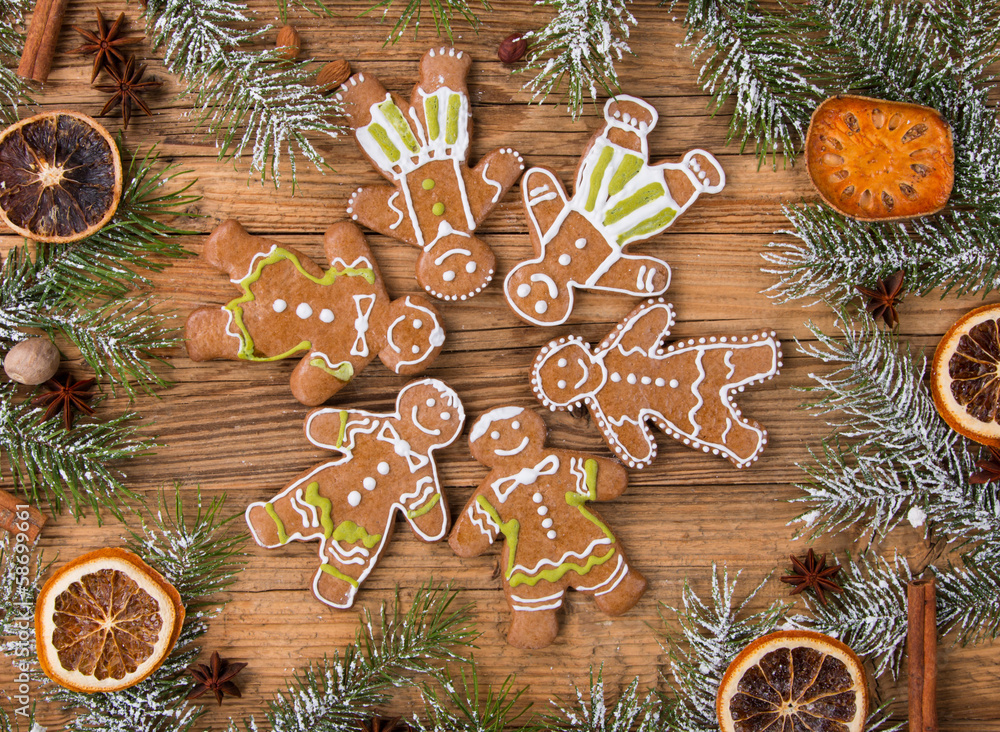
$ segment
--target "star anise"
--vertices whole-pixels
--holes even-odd
[[[877,280],[873,290],[856,285],[856,289],[863,295],[869,298],[866,308],[875,320],[881,316],[889,328],[893,328],[900,321],[895,307],[900,303],[905,275],[902,269],[884,279]]]
[[[188,667],[187,671],[196,680],[196,685],[187,696],[187,700],[198,698],[209,691],[213,692],[220,706],[225,695],[241,698],[241,692],[232,679],[247,665],[244,661],[234,663],[220,657],[219,652],[213,652],[210,661],[210,665],[200,664],[194,664]]]
[[[119,69],[117,64],[108,65],[108,72],[113,78],[115,83],[110,85],[99,85],[95,88],[112,95],[98,116],[105,116],[116,106],[122,106],[123,127],[127,129],[131,116],[133,102],[148,116],[153,116],[151,111],[140,95],[147,90],[161,86],[162,82],[151,80],[141,81],[147,67],[140,63],[136,69],[136,61],[134,56],[128,56],[123,69]]]
[[[794,556],[790,556],[790,560],[793,566],[792,574],[780,578],[782,582],[795,586],[789,594],[794,595],[811,588],[825,606],[827,602],[823,591],[839,593],[843,591],[834,579],[841,569],[840,565],[826,566],[826,554],[817,560],[814,550],[809,549],[808,554],[800,559]]]
[[[89,41],[71,52],[79,54],[95,54],[91,83],[95,80],[102,69],[109,68],[114,65],[113,56],[123,63],[125,59],[116,47],[132,44],[141,39],[134,37],[118,37],[126,16],[122,12],[109,29],[99,7],[95,7],[98,27],[97,33],[76,26],[72,28]]]
[[[410,726],[402,721],[402,717],[387,718],[383,718],[376,712],[369,723],[359,722],[360,732],[401,732],[408,732]]]
[[[77,381],[69,374],[62,374],[54,377],[44,384],[48,391],[33,398],[31,403],[39,405],[47,405],[47,409],[40,420],[48,420],[61,410],[63,414],[65,427],[68,431],[72,426],[74,409],[88,415],[93,415],[94,411],[88,403],[92,396],[88,392],[91,386],[97,381],[93,378]]]
[[[990,447],[991,459],[987,460],[980,460],[975,463],[976,467],[980,468],[980,472],[975,473],[970,476],[969,482],[975,484],[983,484],[998,480],[1000,480],[1000,450],[994,447]]]

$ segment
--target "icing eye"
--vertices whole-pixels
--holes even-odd
[[[440,416],[443,421],[448,421],[452,418],[450,413],[446,411],[447,412],[442,412]]]
[[[531,286],[527,284],[520,284],[517,289],[517,295],[523,298],[528,296],[531,292]]]
[[[426,406],[430,407],[434,407],[436,403],[436,402],[433,398],[426,400]]]
[[[520,427],[519,421],[514,421],[512,424],[512,428],[517,431]]]
[[[465,268],[467,273],[474,273],[477,268],[477,262],[471,261],[466,264]]]
[[[567,382],[564,380],[559,380],[557,383],[557,387],[560,389],[564,389],[567,385]]]
[[[562,368],[567,366],[567,360],[563,358],[562,358],[558,360],[558,366]]]
[[[558,260],[559,264],[564,266],[568,266],[571,262],[571,257],[567,254],[561,254]]]
[[[490,435],[493,440],[498,440],[500,437],[500,432],[493,430]]]
[[[419,345],[415,345],[413,346],[412,347],[412,351],[415,355],[416,354],[420,353],[420,347]]]
[[[419,330],[422,326],[423,325],[421,320],[420,319],[417,319],[413,320],[412,325],[414,329]]]

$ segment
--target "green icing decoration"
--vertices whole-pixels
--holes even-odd
[[[587,211],[593,211],[596,204],[596,200],[599,193],[606,170],[613,156],[613,149],[610,147],[605,147],[602,151],[591,175],[588,199],[585,207]]]
[[[330,375],[345,383],[351,380],[354,374],[354,369],[352,364],[346,361],[339,363],[336,369],[331,369],[323,358],[314,358],[309,361],[311,366],[318,368]]]
[[[320,522],[323,528],[325,537],[329,539],[334,532],[332,519],[331,515],[332,505],[330,500],[319,495],[319,483],[314,481],[307,486],[305,494],[306,503],[312,505],[320,510]]]
[[[286,249],[278,247],[266,257],[259,259],[253,271],[238,283],[244,294],[226,304],[223,308],[232,313],[234,323],[241,333],[241,345],[238,352],[238,358],[245,360],[267,362],[285,359],[301,351],[311,349],[311,341],[305,340],[281,354],[267,357],[254,355],[254,342],[243,321],[243,304],[256,300],[250,288],[260,279],[265,268],[281,261],[290,261],[299,273],[314,283],[324,286],[330,286],[338,277],[345,276],[351,277],[360,276],[373,285],[375,280],[374,270],[369,268],[347,268],[340,270],[331,267],[322,277],[318,278],[306,272],[298,258]]]
[[[407,510],[407,517],[411,519],[420,517],[426,514],[437,504],[440,499],[440,494],[435,494],[425,505],[418,509],[414,510]]]
[[[282,544],[287,543],[290,539],[286,532],[282,522],[271,503],[265,503],[264,506],[266,512],[275,523],[279,540]]]
[[[343,444],[344,439],[346,432],[346,428],[348,413],[345,409],[339,412],[340,424],[336,445],[339,449]]]
[[[645,186],[635,193],[619,203],[606,213],[603,221],[604,225],[611,225],[637,210],[648,203],[664,195],[666,191],[662,183],[654,182]]]
[[[612,548],[609,553],[601,557],[589,556],[583,566],[570,562],[566,562],[556,567],[542,570],[535,575],[529,576],[519,573],[510,579],[510,586],[515,587],[521,584],[532,586],[536,585],[539,580],[545,580],[549,582],[556,582],[569,572],[573,571],[581,575],[586,575],[593,567],[602,565],[616,555],[616,550]]]
[[[461,98],[459,94],[454,94],[449,97],[446,127],[446,143],[450,145],[456,143],[458,136],[458,131],[459,113],[461,105]]]
[[[348,520],[337,526],[332,535],[335,541],[342,541],[352,544],[356,543],[360,541],[366,548],[370,549],[376,546],[381,539],[382,534],[369,534],[365,528],[357,525],[353,522]]]
[[[415,153],[419,151],[419,146],[411,130],[402,113],[395,103],[390,99],[378,105],[386,119],[399,135],[403,143],[410,151]]]
[[[422,181],[422,188],[427,191],[432,190],[435,186],[435,180],[428,178]]]
[[[436,140],[440,134],[439,115],[439,101],[437,96],[430,96],[425,99],[425,115],[428,127],[428,135],[430,140]]]
[[[628,182],[637,175],[643,166],[643,160],[637,156],[628,153],[623,160],[609,183],[608,192],[609,197],[614,195],[621,191]]]
[[[401,156],[399,150],[390,139],[384,127],[377,123],[371,123],[368,128],[368,131],[371,136],[379,145],[390,161],[397,162]]]
[[[515,519],[505,522],[501,518],[496,510],[482,494],[476,498],[477,503],[492,519],[499,526],[508,544],[508,566],[504,576],[510,579],[513,570],[520,526],[518,521]]]
[[[359,586],[359,582],[353,578],[341,572],[327,563],[322,563],[319,568],[324,572],[347,582],[356,588]]]
[[[445,211],[445,207],[443,203],[438,202],[433,205],[432,210],[433,215],[441,216]]]
[[[620,245],[630,239],[637,238],[650,235],[666,227],[676,215],[676,211],[671,208],[667,208],[653,216],[641,222],[622,234],[618,236],[617,241]]]

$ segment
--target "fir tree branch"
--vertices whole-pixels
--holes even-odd
[[[70,504],[74,516],[81,517],[83,507],[89,505],[100,520],[102,507],[120,518],[123,498],[136,498],[123,484],[119,473],[111,466],[116,462],[147,454],[156,446],[152,441],[139,437],[136,415],[129,413],[102,423],[78,421],[71,430],[66,430],[59,420],[37,421],[42,410],[31,406],[29,401],[14,403],[15,384],[9,383],[0,386],[0,450],[6,453],[14,486],[37,504],[43,499],[48,502],[53,515],[60,513],[64,504]]]
[[[912,577],[905,561],[899,559],[891,563],[879,557],[863,556],[853,559],[849,555],[837,579],[844,592],[831,598],[827,605],[805,598],[810,615],[795,615],[788,620],[797,627],[810,629],[836,637],[853,649],[858,655],[874,662],[876,678],[888,671],[894,679],[898,677],[901,662],[906,650],[907,620],[907,583]]]
[[[967,555],[964,559],[965,569],[952,568],[948,571],[935,570],[937,582],[937,621],[941,633],[956,632],[956,641],[964,645],[996,639],[1000,633],[1000,570],[996,561],[979,563]]]
[[[437,732],[444,729],[450,732],[503,732],[513,727],[514,722],[526,712],[527,708],[514,712],[514,708],[525,689],[514,690],[514,675],[507,676],[498,688],[488,687],[484,694],[480,687],[477,666],[474,658],[469,658],[469,673],[462,667],[459,680],[445,668],[434,672],[433,676],[444,690],[447,701],[440,698],[430,684],[421,684],[425,718],[413,717],[414,726],[422,732]]]
[[[596,101],[599,88],[610,95],[617,93],[620,87],[615,64],[631,53],[628,41],[630,27],[637,24],[629,9],[630,0],[539,0],[536,4],[551,7],[555,16],[546,26],[527,35],[531,50],[524,70],[536,72],[534,76],[525,86],[539,103],[565,86],[567,108],[575,119],[581,113],[585,95]]]
[[[297,672],[293,682],[284,693],[280,692],[270,701],[265,715],[269,726],[275,730],[322,732],[337,732],[355,729],[374,707],[384,705],[392,687],[404,683],[409,674],[433,674],[444,662],[465,660],[454,649],[471,646],[477,634],[473,630],[468,607],[452,608],[456,594],[449,587],[426,584],[418,589],[409,611],[403,613],[398,593],[390,608],[383,604],[379,613],[377,631],[374,617],[365,609],[355,641],[343,651]],[[257,730],[255,719],[243,722],[244,729]],[[234,722],[229,729],[238,730]]]
[[[15,68],[23,49],[25,38],[18,28],[24,27],[25,19],[32,7],[30,0],[0,0],[0,118],[5,126],[18,120],[20,106],[29,106],[35,104],[30,95],[28,83],[16,73]]]
[[[801,517],[807,531],[816,534],[845,530],[886,534],[906,516],[914,526],[921,526],[926,518],[958,536],[995,520],[992,491],[969,485],[968,478],[975,471],[973,455],[966,449],[966,441],[949,428],[939,416],[923,377],[926,363],[916,361],[907,349],[900,350],[895,336],[880,329],[864,311],[854,322],[841,310],[840,336],[829,336],[810,323],[809,327],[819,344],[799,347],[801,353],[837,367],[828,375],[809,374],[816,384],[803,390],[824,395],[806,407],[823,416],[837,411],[841,420],[823,443],[823,455],[814,455],[814,465],[802,466],[812,481],[800,486],[808,495],[800,499],[812,505],[814,510]]]
[[[748,615],[747,608],[766,583],[766,578],[739,603],[734,605],[738,574],[730,583],[728,569],[724,567],[721,573],[713,562],[710,606],[702,601],[686,580],[682,592],[682,609],[662,605],[660,613],[664,628],[661,646],[668,655],[673,697],[663,697],[663,713],[668,729],[680,732],[715,732],[718,728],[716,709],[716,695],[724,673],[735,656],[751,641],[774,630],[788,607],[778,599],[762,611]],[[668,611],[676,617],[677,630],[673,629],[664,612]]]
[[[659,698],[651,691],[644,697],[639,693],[638,676],[621,692],[614,705],[609,707],[606,697],[602,665],[595,680],[591,667],[589,693],[585,695],[582,689],[576,688],[576,705],[558,700],[553,701],[559,715],[543,714],[544,729],[557,729],[569,732],[655,732],[660,729]]]
[[[290,160],[293,192],[296,181],[296,153],[301,154],[320,169],[327,165],[308,137],[315,132],[335,138],[342,128],[330,120],[340,115],[341,109],[334,97],[323,96],[313,83],[314,75],[307,60],[286,61],[275,49],[251,50],[246,47],[269,30],[269,26],[256,31],[234,29],[233,21],[248,22],[252,19],[245,3],[228,0],[151,0],[146,4],[145,15],[147,22],[154,30],[152,37],[154,47],[163,49],[165,68],[181,77],[194,99],[196,117],[219,142],[219,159],[226,160],[241,157],[246,150],[251,150],[250,172],[261,176],[262,183],[269,173],[275,186],[280,184],[279,167],[283,154]]]
[[[453,30],[452,25],[457,16],[462,18],[477,32],[482,22],[467,0],[403,0],[405,4],[398,19],[387,37],[385,44],[395,44],[412,23],[414,30],[414,38],[418,37],[422,14],[427,10],[433,19],[436,36],[444,35],[453,42]],[[360,14],[365,15],[381,9],[383,22],[396,0],[376,0],[370,7]],[[492,10],[488,0],[478,0],[487,13]],[[319,5],[320,0],[312,0]]]
[[[817,31],[816,24],[808,14],[797,15],[789,5],[781,4],[777,13],[761,8],[759,4],[740,0],[690,0],[684,20],[687,33],[684,44],[692,47],[692,60],[699,66],[699,84],[710,94],[717,111],[731,96],[735,96],[735,107],[727,135],[727,144],[734,139],[740,139],[740,153],[752,141],[761,166],[770,152],[774,166],[780,151],[786,163],[793,159],[804,136],[812,110],[827,92],[809,77],[815,75],[814,52],[810,44]]]

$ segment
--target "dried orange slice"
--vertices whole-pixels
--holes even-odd
[[[62,111],[43,113],[15,123],[0,133],[0,216],[6,224],[20,234],[36,241],[64,243],[78,240],[93,234],[108,222],[115,213],[121,196],[123,175],[119,149],[107,130],[90,117],[75,112]]]
[[[862,663],[850,648],[829,636],[809,631],[780,631],[765,636],[753,642],[737,656],[726,671],[717,695],[717,715],[722,732],[791,732],[808,731],[839,732],[863,732],[868,710],[868,693]]]
[[[35,619],[39,661],[44,672],[55,682],[74,691],[92,692],[120,690],[138,683],[158,668],[176,643],[184,618],[184,608],[177,590],[139,557],[123,549],[107,548],[88,553],[68,563],[46,582],[37,599]]]
[[[974,309],[951,326],[939,343],[933,359],[931,385],[935,406],[942,417],[956,432],[985,445],[1000,448],[1000,303]]]
[[[954,150],[951,128],[936,110],[924,106],[846,95],[826,99],[813,113],[805,144],[805,160],[812,182],[826,203],[844,215],[866,221],[905,219],[931,214],[943,208],[949,197],[954,183]]]

